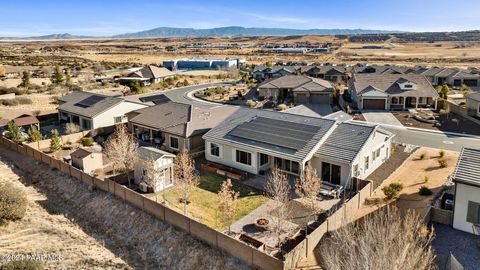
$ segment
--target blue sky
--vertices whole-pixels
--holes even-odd
[[[22,36],[64,33],[101,36],[140,31],[162,26],[177,27],[208,28],[226,26],[273,27],[307,29],[314,28],[356,28],[386,30],[421,31],[447,31],[480,29],[480,0],[404,0],[400,1],[350,0],[283,1],[279,0],[234,1],[230,0],[216,1],[188,1],[106,0],[44,1],[19,0],[13,1],[7,0],[0,3],[0,15],[1,21],[0,36]]]

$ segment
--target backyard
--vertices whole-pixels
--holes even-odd
[[[191,195],[189,199],[190,202],[187,206],[187,215],[188,215],[211,227],[218,229],[224,229],[224,225],[220,221],[218,209],[219,200],[217,195],[222,183],[226,178],[215,174],[206,172],[201,175],[200,184]],[[263,204],[268,200],[261,191],[245,185],[236,180],[232,180],[233,187],[235,191],[239,192],[239,197],[236,206],[236,210],[235,221],[246,215]],[[183,204],[180,200],[181,196],[181,191],[174,187],[162,193],[155,194],[150,198],[154,199],[156,197],[157,201],[162,201],[164,196],[167,205],[180,212],[183,212]]]

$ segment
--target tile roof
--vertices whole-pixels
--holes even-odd
[[[378,91],[386,93],[392,96],[401,96],[424,97],[430,97],[437,98],[438,94],[431,84],[426,78],[425,76],[416,74],[354,74],[350,86],[358,95],[368,90],[373,88]],[[416,89],[406,90],[402,90],[398,84],[399,80],[404,82],[409,81],[416,84]]]
[[[234,114],[205,134],[202,138],[207,139],[232,143],[260,149],[266,151],[287,157],[297,161],[302,161],[315,150],[319,143],[331,129],[335,125],[335,121],[326,119],[296,115],[285,113],[275,112],[253,109],[241,108]],[[282,121],[282,123],[303,124],[310,126],[316,127],[315,135],[300,149],[292,149],[272,144],[266,143],[265,140],[257,141],[236,137],[229,134],[232,130],[246,122],[250,122],[258,118],[272,119],[272,121]]]
[[[468,148],[463,148],[458,161],[454,172],[452,178],[454,182],[456,182],[475,186],[480,187],[480,149]]]
[[[66,95],[59,98],[59,101],[64,103],[59,105],[58,110],[64,111],[75,114],[90,118],[95,116],[112,107],[124,101],[123,99],[118,97],[103,95],[80,91],[74,91]],[[78,105],[80,103],[88,98],[92,98],[97,98],[101,100],[87,107]]]
[[[319,148],[315,155],[318,157],[343,163],[351,163],[356,158],[360,151],[368,140],[373,132],[375,132],[377,126],[373,125],[364,125],[356,123],[342,122],[336,128],[323,144]]]
[[[181,103],[171,102],[165,103],[137,110],[132,113],[133,116],[129,120],[131,123],[153,128],[166,132],[186,137],[192,136],[206,132],[231,114],[237,110],[237,108],[232,106],[221,106],[210,108],[199,107]]]
[[[287,75],[281,77],[268,80],[262,83],[257,87],[260,89],[293,89],[293,91],[325,92],[333,93],[333,89],[331,83],[325,80],[299,75]]]

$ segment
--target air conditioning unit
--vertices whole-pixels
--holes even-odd
[[[139,185],[140,190],[143,192],[147,192],[148,188],[147,184],[145,182],[141,182]]]

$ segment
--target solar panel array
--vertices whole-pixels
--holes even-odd
[[[80,107],[87,108],[92,106],[104,99],[106,98],[105,96],[93,95],[82,100],[75,104],[75,105]]]
[[[170,101],[170,99],[166,96],[163,94],[158,94],[160,95],[155,95],[143,97],[139,98],[141,102],[145,103],[146,102],[152,102],[155,104],[162,104]]]
[[[241,124],[228,133],[229,135],[245,139],[278,146],[295,150],[299,150],[303,148],[322,127],[285,121],[260,117],[259,117],[251,121]]]

